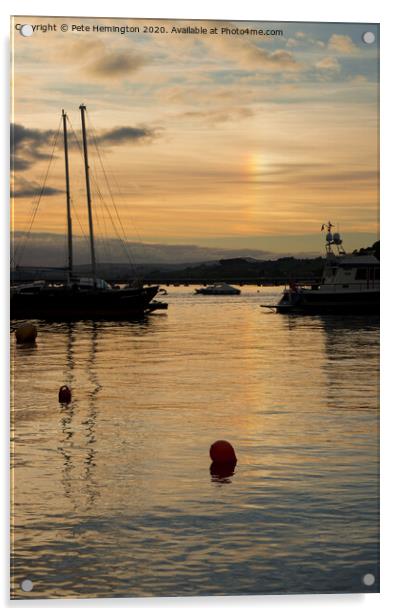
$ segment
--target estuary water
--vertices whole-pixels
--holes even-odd
[[[38,323],[39,335],[34,346],[16,345],[12,335],[13,408],[12,420],[12,597],[34,598],[362,592],[379,592],[378,378],[379,326],[377,317],[275,315],[259,306],[277,299],[282,289],[243,287],[240,297],[206,297],[194,295],[192,287],[169,288],[169,311],[155,313],[140,322],[121,323],[85,321],[73,324]],[[209,446],[218,439],[227,439],[235,446],[238,462],[233,475],[224,478],[210,475]],[[67,383],[74,393],[71,405],[58,404],[58,388]],[[29,593],[21,589],[23,580],[30,580],[34,586]],[[366,573],[373,576],[369,587],[362,582]]]

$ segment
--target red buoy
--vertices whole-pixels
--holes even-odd
[[[69,387],[65,385],[62,385],[59,390],[58,399],[60,403],[70,403],[71,401],[72,396],[71,391]]]
[[[209,454],[213,462],[217,464],[224,465],[231,464],[235,465],[237,461],[236,455],[233,447],[228,441],[220,440],[211,445]]]
[[[26,323],[21,325],[15,330],[15,334],[17,343],[21,344],[28,343],[34,343],[36,339],[37,335],[37,328],[34,324]]]

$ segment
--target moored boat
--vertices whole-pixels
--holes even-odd
[[[91,278],[78,278],[73,273],[73,244],[69,171],[67,124],[67,114],[62,110],[65,166],[68,257],[67,277],[65,283],[57,284],[46,281],[35,281],[29,284],[11,286],[11,318],[31,318],[53,320],[105,319],[111,320],[135,318],[167,305],[163,303],[150,303],[160,290],[158,285],[146,286],[137,280],[131,285],[125,288],[114,288],[105,281],[99,278],[96,273],[95,239],[92,212],[92,207],[85,114],[87,108],[81,104],[82,146],[84,158],[86,193],[88,213],[91,265]]]
[[[142,285],[136,288],[114,289],[104,281],[98,278],[96,287],[87,284],[86,281],[72,280],[70,284],[57,285],[46,283],[19,286],[11,288],[11,317],[16,319],[31,318],[47,320],[62,321],[91,319],[126,320],[140,316],[153,311],[154,306],[150,303],[158,292],[158,286],[146,287]]]
[[[322,277],[319,283],[309,286],[301,286],[293,282],[285,289],[279,302],[274,305],[261,305],[264,307],[273,309],[280,313],[323,314],[348,313],[352,314],[377,313],[380,307],[380,262],[374,253],[368,254],[346,253],[339,233],[332,233],[333,226],[330,222],[322,226],[322,230],[326,228],[326,259]]]
[[[195,294],[210,295],[238,295],[242,292],[238,289],[229,284],[223,282],[221,283],[216,283],[195,290]]]

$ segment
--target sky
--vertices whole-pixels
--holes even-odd
[[[126,237],[128,241],[147,244],[192,246],[280,254],[323,254],[324,242],[319,228],[328,219],[340,227],[347,251],[368,245],[378,238],[378,25],[314,23],[230,22],[14,17],[13,42],[12,227],[19,239],[31,227],[33,242],[46,235],[46,247],[58,251],[66,229],[62,133],[57,136],[62,108],[69,114],[69,132],[73,229],[76,235],[87,236],[87,220],[81,148],[79,104],[87,105],[95,232],[105,248],[107,238]],[[282,30],[282,35],[220,34],[226,28]],[[93,26],[140,28],[138,32],[94,32]],[[23,22],[38,26],[32,37],[22,37],[16,27]],[[374,45],[364,44],[362,34],[368,30],[377,35]],[[207,33],[172,32],[172,28],[206,28]],[[44,192],[31,225],[45,176]],[[167,33],[143,32],[162,27]],[[61,32],[61,23],[68,26],[68,32]],[[55,24],[56,31],[42,27]],[[54,158],[50,160],[55,140]]]

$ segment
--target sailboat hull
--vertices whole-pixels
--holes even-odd
[[[11,319],[30,318],[54,321],[69,321],[90,319],[115,320],[125,320],[138,318],[151,311],[150,302],[160,290],[158,286],[140,288],[103,290],[95,289],[83,291],[65,287],[46,287],[30,292],[13,292],[11,298]]]

